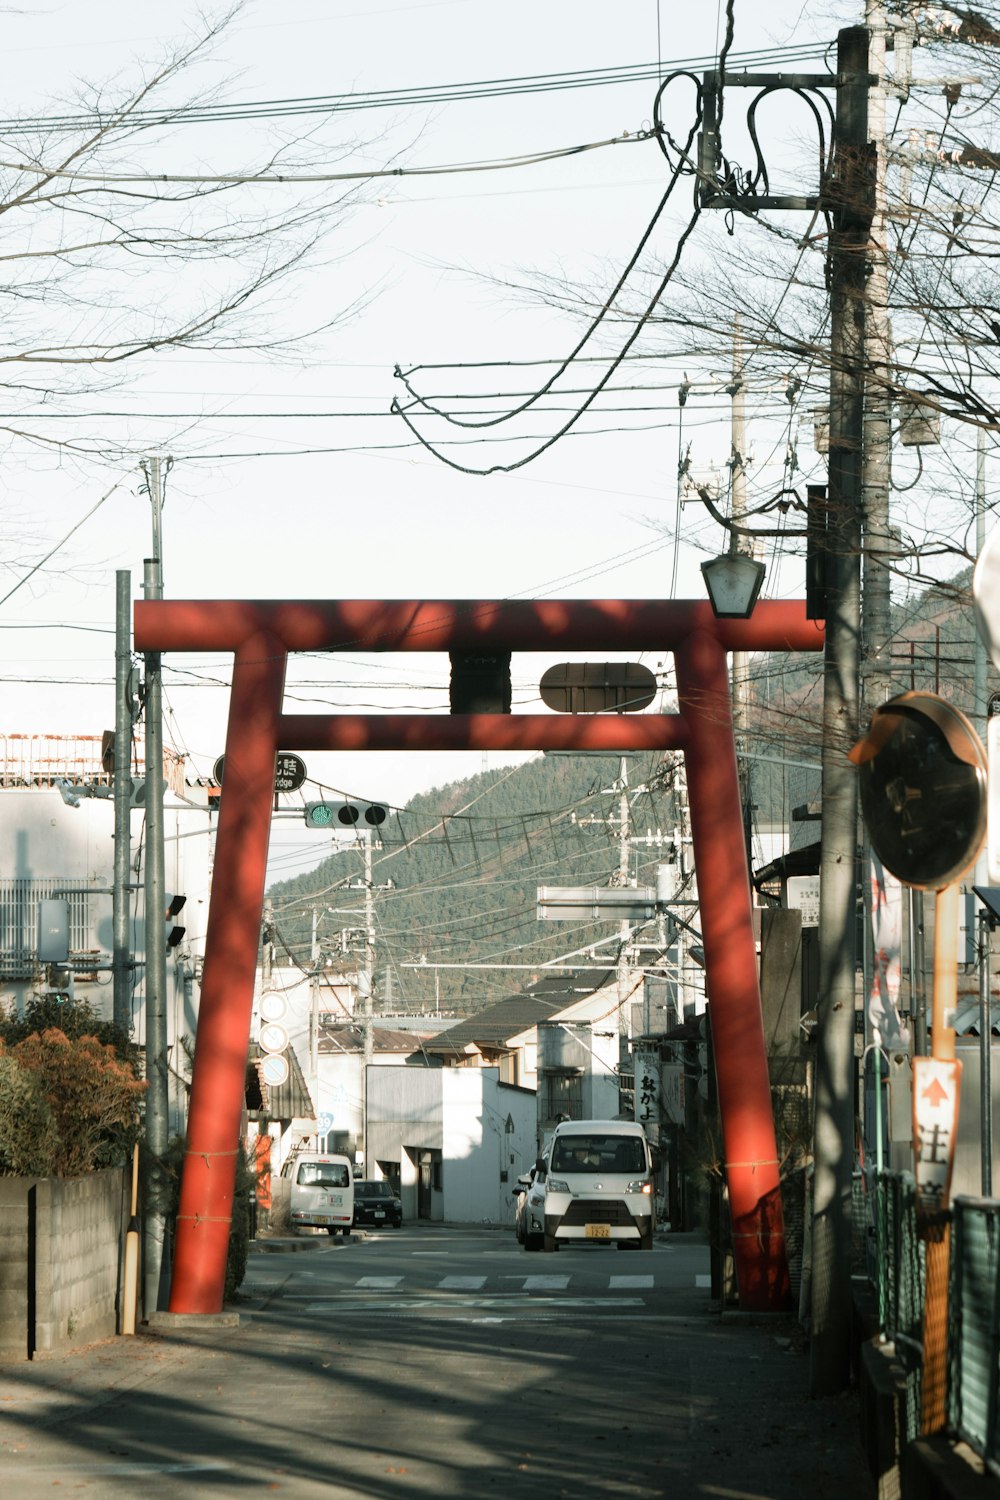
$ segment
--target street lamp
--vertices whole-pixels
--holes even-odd
[[[766,571],[765,565],[748,556],[737,553],[729,553],[702,563],[701,568],[715,615],[720,618],[748,618],[754,609]]]

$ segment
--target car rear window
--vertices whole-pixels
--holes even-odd
[[[296,1180],[299,1185],[344,1188],[350,1186],[350,1173],[347,1165],[332,1163],[301,1163]]]
[[[392,1196],[389,1183],[380,1181],[360,1182],[355,1184],[355,1196],[363,1198],[388,1198]]]

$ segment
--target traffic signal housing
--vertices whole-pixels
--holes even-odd
[[[359,801],[316,801],[307,803],[305,807],[305,822],[308,827],[324,829],[378,829],[386,820],[390,809],[384,804]]]
[[[186,928],[176,924],[174,920],[182,910],[186,902],[186,895],[172,895],[169,900],[165,911],[166,931],[166,941],[168,951],[179,946],[185,935]]]

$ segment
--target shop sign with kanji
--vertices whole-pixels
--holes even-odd
[[[637,1051],[634,1057],[635,1079],[635,1118],[646,1127],[651,1139],[655,1138],[661,1117],[660,1061],[658,1053],[650,1051]]]

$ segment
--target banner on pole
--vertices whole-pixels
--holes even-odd
[[[868,1029],[874,1042],[888,1050],[909,1051],[911,1030],[902,1020],[899,1008],[901,965],[903,890],[901,882],[887,870],[873,850],[870,863],[870,905],[873,969],[867,1008]]]

